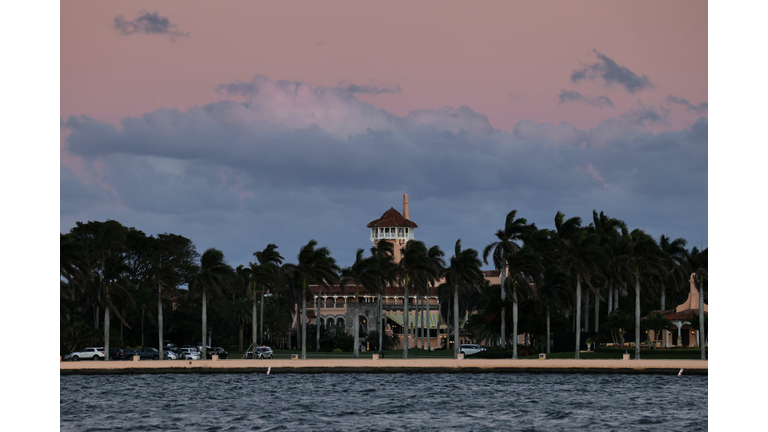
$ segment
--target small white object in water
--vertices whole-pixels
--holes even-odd
[[[268,369],[266,375],[269,375],[271,370],[271,367],[268,367]],[[682,373],[682,370],[681,371]]]
[[[682,368],[681,368],[678,374],[678,377],[682,375],[684,369]]]

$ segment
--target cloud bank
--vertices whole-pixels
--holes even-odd
[[[487,245],[511,208],[543,227],[551,227],[556,211],[589,219],[594,208],[658,235],[662,233],[698,243],[707,232],[707,119],[702,118],[685,130],[653,134],[640,127],[653,116],[644,111],[608,119],[593,129],[579,129],[565,122],[557,125],[522,120],[511,134],[494,129],[486,116],[467,107],[416,110],[402,117],[359,100],[347,91],[257,76],[250,81],[222,84],[219,91],[247,96],[245,103],[227,100],[185,110],[165,109],[123,119],[118,127],[86,116],[72,116],[61,123],[68,133],[64,151],[83,163],[61,167],[61,230],[66,231],[78,220],[113,218],[149,232],[174,232],[192,238],[201,250],[213,246],[223,249],[233,263],[247,263],[254,251],[273,241],[290,258],[312,237],[329,247],[345,266],[352,262],[356,248],[370,246],[365,224],[393,206],[399,208],[403,193],[409,193],[412,219],[421,226],[416,237],[449,251],[457,237],[476,250]]]

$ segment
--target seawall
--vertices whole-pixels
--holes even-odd
[[[219,360],[107,361],[60,362],[60,375],[133,374],[224,373],[265,373],[271,367],[271,374],[298,373],[519,373],[578,373],[601,374],[654,374],[677,375],[681,368],[684,375],[708,375],[708,362],[704,360],[645,360],[523,359],[376,359],[317,359],[295,360],[282,359],[260,360],[232,360]]]

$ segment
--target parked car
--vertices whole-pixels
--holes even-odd
[[[254,358],[259,359],[273,359],[273,351],[270,347],[264,346],[262,347],[257,347],[252,351],[246,352],[246,359],[252,359]]]
[[[212,355],[219,355],[219,359],[228,359],[228,353],[223,348],[219,347],[215,347],[207,349],[206,350],[206,355],[207,359],[212,359]]]
[[[128,360],[133,360],[133,357],[138,354],[136,350],[128,348],[124,348],[126,349],[123,349],[125,353],[125,359]]]
[[[110,360],[124,360],[126,355],[125,351],[121,348],[110,348],[109,351],[109,356]]]
[[[143,347],[139,350],[138,354],[140,357],[140,359],[147,359],[158,360],[160,355],[159,351],[155,348],[151,347]]]
[[[480,352],[485,351],[485,348],[481,347],[480,345],[474,344],[464,344],[460,345],[460,352],[465,355],[471,355],[476,354]]]
[[[178,354],[173,351],[169,350],[164,350],[163,355],[164,355],[164,359],[169,360],[174,360],[179,359],[179,358]]]
[[[105,358],[104,347],[87,347],[82,350],[73,352],[64,356],[62,360],[69,361],[78,361],[82,359],[87,360],[102,360]]]
[[[200,352],[198,352],[196,348],[190,347],[184,347],[180,349],[180,354],[182,359],[187,360],[200,360],[201,358]]]

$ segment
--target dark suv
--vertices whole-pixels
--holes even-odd
[[[126,358],[126,354],[124,350],[121,348],[110,348],[109,351],[109,358],[112,360],[123,360]]]
[[[140,359],[147,359],[158,360],[159,358],[159,352],[156,348],[148,347],[143,347],[139,350],[138,354],[140,357]]]
[[[208,359],[212,359],[212,355],[216,354],[217,355],[219,356],[219,359],[228,359],[228,354],[223,348],[219,347],[213,347],[206,350],[206,358]]]

